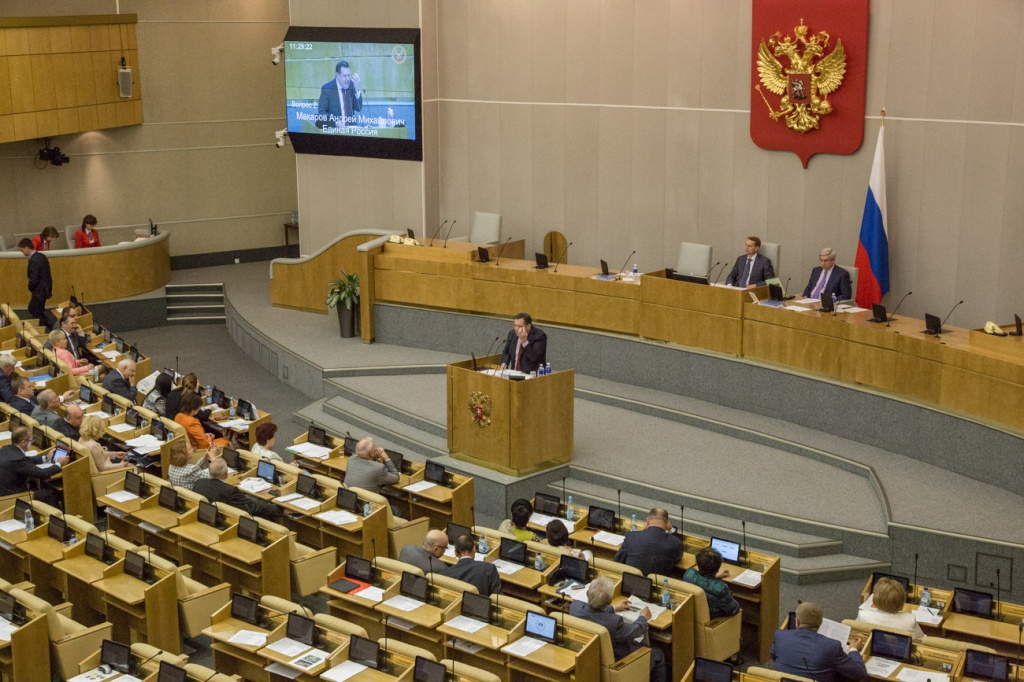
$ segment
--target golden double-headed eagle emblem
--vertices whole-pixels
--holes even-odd
[[[469,397],[468,406],[474,423],[481,428],[491,425],[492,403],[490,396],[481,392],[472,392]]]
[[[808,28],[801,17],[800,24],[794,30],[796,37],[782,36],[780,32],[760,41],[757,64],[761,85],[755,86],[767,105],[771,119],[776,120],[784,117],[787,127],[803,134],[813,129],[819,129],[820,117],[834,111],[827,97],[839,88],[846,72],[846,57],[841,40],[837,39],[835,48],[826,56],[825,51],[829,47],[830,35],[824,31],[808,36]],[[777,112],[760,89],[762,84],[769,92],[782,96]],[[783,56],[789,59],[789,67],[784,67],[778,58]]]

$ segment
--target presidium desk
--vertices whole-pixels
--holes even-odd
[[[870,313],[823,314],[816,311],[796,312],[754,305],[745,290],[697,285],[666,279],[662,271],[641,276],[641,283],[596,280],[597,268],[569,265],[537,271],[532,263],[511,252],[513,241],[497,266],[493,261],[497,247],[489,246],[492,263],[476,262],[475,245],[461,243],[458,255],[449,248],[379,244],[356,253],[356,246],[367,241],[365,234],[339,240],[318,257],[302,262],[275,265],[271,296],[275,305],[311,310],[313,294],[321,303],[326,280],[313,291],[292,293],[306,271],[318,268],[318,261],[350,254],[362,281],[361,304],[363,342],[371,343],[374,337],[373,305],[378,302],[488,315],[510,316],[528,310],[536,321],[614,333],[682,345],[771,364],[857,386],[865,386],[1005,428],[1024,430],[1024,337],[992,337],[980,331],[951,327],[939,338],[924,335],[925,323],[905,316],[890,325],[869,323]],[[767,298],[766,286],[752,290],[761,299]]]

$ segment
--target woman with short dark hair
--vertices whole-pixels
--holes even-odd
[[[75,245],[76,249],[99,247],[101,245],[98,231],[96,230],[97,220],[92,214],[84,216],[81,227],[74,235]]]
[[[253,446],[251,452],[262,458],[277,461],[283,461],[283,459],[277,454],[272,449],[276,440],[276,434],[278,427],[274,424],[269,422],[260,425],[256,428],[255,433],[256,442]]]

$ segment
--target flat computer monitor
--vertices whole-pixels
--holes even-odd
[[[67,525],[66,520],[53,514],[49,519],[48,524],[47,533],[48,537],[62,543],[70,541],[71,531]]]
[[[525,566],[527,561],[527,547],[525,543],[509,538],[501,538],[499,553],[499,558],[503,560]]]
[[[49,439],[44,431],[39,427],[33,427],[33,444],[39,449],[45,449],[49,447],[50,443]]]
[[[403,468],[405,459],[403,453],[395,452],[390,450],[386,450],[386,454],[399,473],[403,472]]]
[[[311,424],[308,429],[307,436],[307,442],[317,446],[328,447],[327,434],[325,429]]]
[[[445,682],[448,677],[446,665],[436,662],[421,656],[417,656],[414,663],[413,678],[413,682]]]
[[[1005,682],[1009,677],[1010,663],[1007,657],[992,653],[988,653],[973,649],[966,649],[965,654],[965,661],[963,673],[963,678],[968,678],[993,682]]]
[[[589,529],[601,530],[609,532],[614,532],[616,528],[615,524],[616,516],[614,511],[595,506],[589,506],[588,521],[587,525]]]
[[[567,555],[560,556],[559,568],[567,578],[583,583],[588,582],[588,565],[585,559],[575,557]]]
[[[557,628],[556,619],[532,612],[526,613],[525,635],[550,643],[555,643],[556,639]]]
[[[216,387],[212,387],[210,396],[212,403],[219,406],[225,397],[224,392]]]
[[[139,427],[140,413],[134,408],[129,408],[125,415],[125,423],[134,427]]]
[[[258,625],[259,621],[259,603],[256,599],[237,593],[233,593],[231,604],[231,617],[252,625]]]
[[[104,395],[101,400],[101,410],[108,414],[113,414],[115,410],[113,398],[109,395]]]
[[[255,421],[258,417],[257,411],[252,402],[244,399],[239,399],[237,402],[237,414],[242,418],[251,421]]]
[[[478,257],[478,261],[482,263],[486,263],[490,261],[489,253],[487,247],[478,247],[477,250]]]
[[[98,561],[108,564],[113,563],[113,553],[111,549],[107,544],[102,536],[92,533],[88,533],[86,538],[85,551],[86,555]]]
[[[126,345],[123,339],[119,337],[115,337],[114,341],[116,350],[120,353],[124,352],[125,347]]]
[[[198,508],[197,522],[216,528],[222,528],[223,522],[219,510],[215,504],[204,501],[199,501]]]
[[[268,460],[260,460],[257,465],[257,477],[258,477],[273,485],[278,483],[276,467],[275,464]]]
[[[148,492],[147,487],[139,475],[130,471],[126,473],[124,481],[124,490],[125,490],[140,497],[146,497]]]
[[[124,573],[140,580],[149,583],[154,582],[153,577],[152,568],[145,558],[142,554],[126,550],[124,562]]]
[[[623,573],[622,578],[621,591],[624,596],[635,596],[636,598],[646,602],[650,602],[653,588],[653,581],[649,578],[639,575],[628,573]]]
[[[424,479],[428,481],[440,485],[444,485],[446,474],[445,466],[429,461],[425,465]]]
[[[542,514],[548,516],[557,516],[560,508],[560,501],[559,497],[537,492],[534,498],[534,509],[538,514]]]
[[[129,645],[109,640],[103,640],[101,646],[101,656],[100,660],[101,664],[109,666],[114,671],[124,674],[128,674],[131,669],[131,664],[132,658],[131,649]]]
[[[374,570],[372,560],[351,554],[346,557],[345,574],[346,577],[363,582],[372,584],[374,577]]]
[[[296,492],[306,497],[316,500],[321,500],[321,495],[319,485],[314,477],[301,473],[297,475],[296,486]]]
[[[912,640],[909,635],[903,635],[881,630],[871,630],[871,653],[873,657],[880,657],[902,662],[910,661]]]
[[[158,496],[158,502],[159,506],[169,510],[177,514],[183,512],[183,506],[180,497],[171,485],[165,485],[160,488]]]
[[[79,392],[79,400],[84,403],[92,403],[92,390],[90,386],[86,384],[81,384]]]
[[[990,618],[992,614],[993,600],[993,595],[989,593],[961,588],[955,588],[953,593],[952,604],[952,608],[953,612],[962,614],[978,616],[984,618]]]
[[[461,609],[461,615],[489,624],[491,621],[491,601],[488,597],[464,591],[463,595]]]
[[[162,441],[166,440],[167,430],[163,423],[158,419],[154,419],[151,426],[151,435]]]
[[[898,582],[903,588],[905,592],[909,595],[911,591],[910,579],[898,575],[881,572],[873,572],[871,586],[872,584],[872,590],[880,578],[887,578]]]
[[[0,617],[16,625],[23,625],[27,620],[27,618],[24,606],[18,602],[14,596],[8,593],[0,593]]]
[[[286,636],[291,639],[300,642],[309,646],[315,646],[318,640],[318,635],[315,623],[313,619],[294,613],[289,613],[286,628]]]
[[[225,447],[222,452],[222,457],[229,468],[235,471],[239,471],[242,469],[239,452],[231,448]]]
[[[338,490],[336,501],[337,507],[355,514],[360,514],[360,501],[356,492],[350,489],[344,488]]]
[[[469,537],[472,539],[474,537],[471,528],[451,522],[448,522],[446,529],[446,533],[450,544],[454,545],[458,538],[464,535]]]
[[[886,307],[878,303],[871,303],[872,317],[869,321],[879,323],[888,321],[887,312]]]
[[[255,519],[243,516],[238,518],[238,524],[237,531],[238,537],[249,542],[262,546],[266,545],[267,541],[263,530]]]
[[[734,563],[738,562],[740,553],[740,544],[719,538],[711,537],[710,546],[721,554],[723,561]]]
[[[355,454],[358,441],[356,438],[346,435],[344,438],[343,451],[346,456],[350,456]]]
[[[937,316],[926,313],[924,317],[925,318],[926,328],[925,333],[933,335],[940,335],[943,331],[941,326],[942,320]]]
[[[32,508],[31,503],[23,499],[19,498],[15,500],[15,514],[14,518],[19,521],[24,521],[26,517],[26,513],[30,514],[33,520],[34,525],[38,526],[40,522],[40,515]]]
[[[428,578],[403,571],[400,584],[400,594],[404,596],[424,602],[428,601],[430,587]]]
[[[8,430],[12,431],[19,427],[23,424],[21,417],[17,414],[10,414],[8,424]]]
[[[356,635],[351,635],[349,641],[349,649],[348,656],[349,660],[360,664],[370,668],[376,669],[380,667],[381,650],[378,643],[366,638]]]
[[[170,663],[165,660],[161,660],[159,665],[157,682],[188,682],[188,674],[185,668],[180,667]]]
[[[731,682],[732,678],[733,666],[727,663],[700,657],[694,658],[694,682]]]

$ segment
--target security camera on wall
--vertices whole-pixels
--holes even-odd
[[[271,48],[272,58],[272,65],[279,65],[281,61],[282,56],[284,49],[283,42],[281,45]]]
[[[283,148],[285,145],[285,139],[288,135],[287,129],[283,129],[275,132],[276,141],[275,146],[278,148]]]

